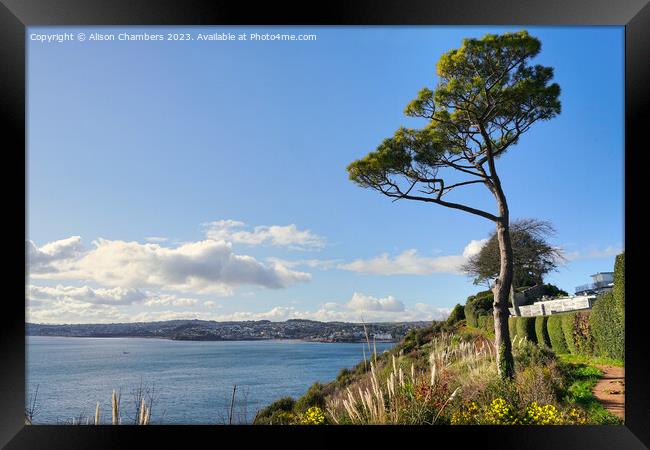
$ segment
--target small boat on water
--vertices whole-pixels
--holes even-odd
[[[123,351],[123,354],[129,354],[129,352],[125,351]]]

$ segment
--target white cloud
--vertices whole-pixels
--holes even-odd
[[[361,259],[353,261],[349,263],[337,265],[340,269],[357,272],[381,275],[428,275],[434,273],[441,273],[462,274],[461,267],[467,260],[471,256],[478,253],[487,240],[472,240],[465,247],[461,255],[454,255],[431,257],[419,256],[416,249],[412,249],[406,250],[396,256],[392,257],[386,252],[377,257],[368,259]]]
[[[350,300],[346,305],[349,308],[356,311],[386,311],[399,312],[404,311],[405,308],[403,303],[390,296],[383,298],[378,298],[358,293],[355,292]]]
[[[75,252],[65,253],[66,258],[50,259],[47,266],[39,265],[39,270],[33,271],[30,263],[30,275],[35,278],[54,279],[71,279],[95,282],[104,286],[132,288],[155,288],[187,292],[213,293],[223,295],[231,295],[233,287],[243,285],[255,285],[270,288],[282,288],[298,282],[308,281],[311,277],[308,273],[291,270],[279,263],[264,264],[249,256],[235,254],[230,243],[222,241],[208,240],[186,243],[175,248],[165,247],[158,244],[145,244],[100,238],[93,242],[93,249],[80,253],[76,245]],[[51,243],[40,248],[34,247],[37,252],[44,253],[44,249],[52,249]]]
[[[37,307],[28,302],[26,310],[26,321],[33,323],[106,323],[125,322],[129,321],[129,316],[123,313],[118,307],[110,305],[70,300],[56,300],[48,303],[46,307]]]
[[[29,266],[30,272],[50,272],[55,270],[53,264],[63,261],[67,261],[78,257],[84,250],[80,236],[73,236],[68,238],[51,242],[39,247],[31,240],[26,240],[26,262]]]
[[[326,240],[322,237],[315,234],[308,230],[300,230],[293,224],[282,226],[277,225],[267,226],[256,226],[252,230],[243,222],[231,220],[221,220],[204,224],[206,231],[206,236],[210,239],[219,240],[250,245],[259,245],[266,244],[274,246],[279,246],[302,250],[313,249],[320,249],[325,246]]]
[[[113,288],[92,288],[88,286],[79,287],[58,285],[54,287],[29,285],[26,290],[26,294],[28,301],[44,302],[49,301],[77,302],[95,304],[118,305],[127,305],[142,301],[147,298],[147,294],[139,289],[117,287]]]
[[[216,301],[209,300],[203,302],[203,305],[208,308],[219,308],[222,307],[215,302]]]
[[[192,306],[198,303],[198,299],[188,298],[180,298],[173,295],[157,295],[151,297],[144,302],[144,305],[149,306],[165,306],[169,305],[174,306]]]
[[[406,308],[402,311],[358,311],[348,308],[343,304],[328,303],[313,311],[299,309],[293,306],[289,307],[279,306],[263,312],[239,312],[215,315],[204,315],[200,317],[206,320],[229,321],[260,320],[283,321],[291,319],[306,319],[327,322],[331,321],[360,323],[361,321],[368,322],[397,322],[443,320],[450,314],[450,308],[439,308],[419,303],[412,308]]]

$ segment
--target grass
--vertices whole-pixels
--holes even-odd
[[[391,351],[377,355],[370,353],[367,363],[363,361],[355,368],[342,370],[336,380],[323,385],[315,384],[300,400],[281,405],[277,402],[259,414],[257,424],[304,424],[309,423],[342,424],[411,424],[415,425],[452,424],[578,424],[613,423],[609,415],[592,402],[591,383],[600,376],[600,372],[592,368],[573,369],[573,365],[561,362],[551,350],[542,348],[524,338],[517,338],[513,343],[517,372],[513,381],[502,381],[497,374],[493,344],[482,330],[460,324],[453,330],[442,329],[420,330],[411,334]],[[315,416],[324,417],[322,421],[309,420],[304,410],[307,406]],[[298,403],[304,404],[302,408],[295,408]]]
[[[593,389],[598,381],[602,376],[602,371],[596,367],[583,363],[568,361],[564,361],[563,369],[569,382],[568,386],[564,392],[564,399],[566,403],[579,405],[585,412],[590,422],[592,423],[608,425],[610,424],[614,425],[624,423],[621,419],[607,411],[603,405],[597,400],[593,393]]]
[[[606,357],[598,357],[581,355],[569,354],[563,354],[559,355],[560,360],[568,363],[590,365],[609,365],[619,367],[624,367],[624,363],[623,361]]]

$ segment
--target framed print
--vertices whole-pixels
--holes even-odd
[[[2,444],[9,448],[116,448],[154,442],[170,447],[226,438],[307,445],[357,438],[381,443],[385,438],[437,440],[439,435],[465,445],[528,448],[648,448],[647,332],[639,277],[643,132],[648,119],[648,4],[642,0],[619,3],[567,2],[338,2],[300,7],[201,2],[2,1],[2,92],[8,174],[5,191],[12,201],[10,218],[24,216],[24,303],[18,300],[18,275],[11,273],[2,333]],[[13,179],[14,166],[24,168],[24,185]]]

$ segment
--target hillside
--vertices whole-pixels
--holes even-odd
[[[255,424],[476,424],[618,424],[621,420],[607,412],[591,392],[602,373],[591,364],[567,362],[544,344],[540,345],[527,337],[513,336],[516,373],[513,381],[502,381],[497,373],[492,334],[489,329],[469,326],[459,305],[446,322],[434,322],[427,327],[411,330],[395,347],[380,354],[372,354],[372,345],[367,345],[367,358],[351,369],[342,369],[335,380],[325,383],[314,383],[300,399],[282,398],[257,413]]]
[[[74,324],[54,325],[26,323],[26,335],[32,336],[99,337],[138,337],[165,338],[175,340],[199,340],[210,341],[243,340],[295,339],[324,342],[360,342],[365,340],[364,323],[322,322],[310,320],[291,319],[284,322],[273,322],[268,320],[231,322],[223,322],[199,320],[176,320],[157,322],[96,324]],[[393,322],[389,323],[368,323],[365,327],[370,337],[380,341],[397,341],[403,338],[409,330],[428,326],[429,322]]]

